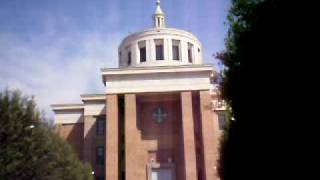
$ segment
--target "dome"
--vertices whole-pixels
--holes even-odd
[[[165,18],[163,13],[160,7],[160,1],[157,1],[157,5],[155,14],[153,15],[154,23],[154,27],[143,31],[132,34],[126,37],[121,43],[118,49],[119,61],[119,68],[132,67],[157,66],[174,66],[181,65],[202,64],[202,46],[199,40],[192,34],[186,31],[172,28],[165,28]]]

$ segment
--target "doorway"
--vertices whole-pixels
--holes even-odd
[[[154,168],[153,170],[152,168],[151,180],[174,180],[173,177],[173,170],[170,168]]]

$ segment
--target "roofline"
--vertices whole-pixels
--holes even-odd
[[[63,110],[77,110],[84,109],[84,104],[52,104],[51,107],[54,110],[52,111]]]
[[[170,73],[182,73],[199,72],[203,72],[207,71],[209,73],[214,72],[213,65],[209,64],[194,64],[190,65],[186,65],[168,66],[153,66],[135,67],[115,68],[101,68],[101,72],[103,84],[106,85],[106,76],[115,76],[128,75],[132,75],[137,74],[135,75],[149,74]]]
[[[186,65],[166,66],[149,66],[133,67],[113,68],[101,68],[101,71],[103,75],[106,75],[119,74],[119,72],[131,71],[132,70],[139,70],[140,72],[138,74],[151,73],[148,71],[152,70],[156,70],[158,71],[154,73],[169,72],[187,72],[191,70],[192,71],[194,71],[190,69],[206,71],[213,71],[213,65],[209,64],[194,64],[190,65]],[[128,72],[128,74],[135,74],[137,73],[130,73]],[[179,69],[181,70],[176,70]],[[141,72],[144,71],[146,72]]]
[[[105,100],[106,98],[106,94],[84,94],[80,95],[82,101],[90,101],[101,100]]]
[[[132,38],[136,37],[134,36],[139,36],[141,34],[148,32],[156,31],[158,32],[160,30],[166,30],[173,31],[181,33],[185,33],[187,35],[192,37],[197,41],[198,41],[201,46],[202,46],[201,42],[200,41],[192,32],[185,30],[175,28],[165,27],[158,28],[154,27],[151,28],[145,29],[144,29],[133,33],[125,37],[120,43],[119,47],[125,42],[129,39]]]

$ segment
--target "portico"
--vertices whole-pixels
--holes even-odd
[[[120,132],[107,134],[106,141],[116,142],[120,138],[115,134],[124,135],[123,142],[118,144],[118,148],[124,149],[124,154],[121,155],[121,150],[115,151],[108,151],[116,146],[116,144],[106,143],[106,165],[111,164],[111,169],[106,166],[106,172],[118,172],[126,175],[126,179],[148,179],[166,177],[172,176],[172,179],[195,179],[206,176],[210,179],[214,179],[216,176],[214,169],[216,165],[215,151],[209,152],[215,156],[210,156],[211,160],[207,158],[203,148],[216,149],[216,144],[210,142],[217,138],[214,134],[210,140],[207,135],[203,135],[202,129],[213,134],[218,131],[217,127],[214,123],[216,117],[212,111],[209,92],[210,78],[212,74],[212,67],[207,65],[192,66],[156,67],[139,68],[117,69],[102,69],[102,75],[106,86],[107,100],[111,102],[109,106],[123,108],[124,114],[124,118],[116,122],[124,124],[123,133]],[[119,110],[106,111],[109,120],[106,126],[109,132],[116,132],[112,129],[122,130],[110,117],[116,117]],[[114,166],[114,157],[124,157],[124,166]],[[114,173],[110,174],[106,173],[108,179],[118,178]],[[213,167],[211,170],[205,168],[206,163]],[[115,97],[119,101],[117,106],[115,102]],[[118,105],[120,100],[123,106]]]

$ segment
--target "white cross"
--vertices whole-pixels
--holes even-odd
[[[159,123],[164,122],[162,121],[166,120],[168,115],[167,114],[163,109],[159,107],[160,108],[158,108],[154,111],[152,115],[154,120],[155,120]]]

